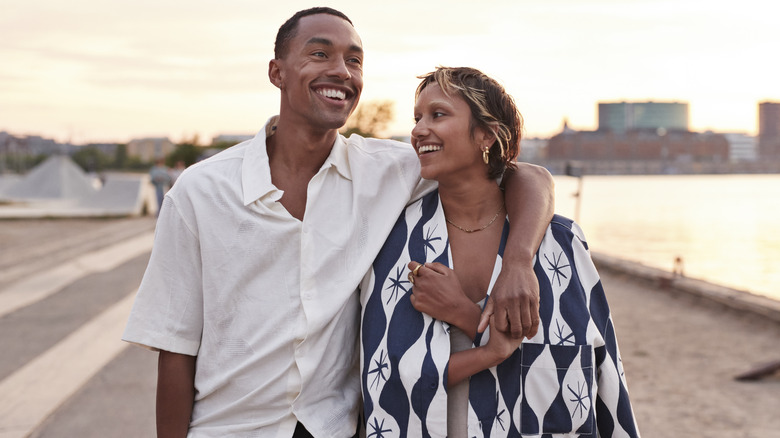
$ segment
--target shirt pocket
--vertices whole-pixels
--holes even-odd
[[[586,436],[595,434],[594,390],[595,372],[593,365],[594,359],[593,347],[588,345],[565,346],[529,343],[523,343],[521,349],[521,395],[519,417],[519,429],[523,436],[530,436],[546,434],[581,434]]]

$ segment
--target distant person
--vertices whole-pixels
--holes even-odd
[[[356,432],[360,394],[358,367],[359,301],[357,287],[406,203],[432,186],[421,182],[418,160],[410,144],[337,134],[357,105],[362,89],[363,46],[347,16],[330,8],[315,8],[298,12],[280,27],[268,73],[270,81],[280,90],[280,112],[253,138],[186,169],[165,197],[157,225],[154,248],[122,339],[158,350],[157,436],[222,437],[352,437]],[[508,333],[531,336],[538,320],[537,286],[530,261],[552,214],[552,183],[548,172],[526,164],[506,178],[507,206],[518,231],[512,235],[506,253],[522,261],[505,270],[493,296],[504,295],[496,304]]]
[[[157,158],[154,165],[149,172],[151,181],[154,187],[158,204],[158,216],[162,207],[164,196],[166,192],[170,187],[172,183],[171,175],[170,175],[168,167],[166,166],[164,158]]]
[[[440,68],[424,76],[416,95],[412,143],[419,156],[422,177],[438,181],[438,188],[403,210],[361,287],[362,322],[361,335],[361,370],[366,436],[509,437],[532,436],[638,437],[609,307],[581,229],[569,219],[555,215],[532,262],[540,290],[540,331],[526,339],[513,339],[495,328],[495,316],[484,335],[477,330],[485,300],[493,293],[498,272],[515,262],[504,257],[508,233],[517,226],[504,213],[506,198],[496,181],[516,161],[523,122],[511,96],[495,81],[474,68]]]
[[[181,160],[177,160],[174,167],[170,169],[169,174],[171,178],[171,186],[173,186],[178,178],[185,169],[186,167],[185,163]]]

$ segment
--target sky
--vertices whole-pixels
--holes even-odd
[[[298,10],[326,4],[349,15],[362,39],[365,52],[363,102],[395,100],[395,118],[384,135],[408,135],[412,125],[412,106],[417,77],[440,65],[476,67],[499,80],[514,97],[524,117],[526,137],[548,137],[560,132],[565,119],[573,129],[589,130],[597,127],[597,102],[625,101],[673,101],[689,103],[690,130],[757,134],[757,103],[768,100],[780,102],[779,3],[765,0],[502,0],[394,1],[346,0],[342,1],[174,0],[0,0],[0,130],[16,135],[38,135],[76,144],[95,142],[123,142],[142,137],[167,137],[176,142],[197,136],[205,145],[217,134],[253,134],[279,109],[279,91],[268,82],[267,71],[278,26]]]

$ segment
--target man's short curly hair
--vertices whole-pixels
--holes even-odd
[[[344,13],[329,7],[315,7],[308,9],[299,11],[286,21],[279,29],[276,38],[274,48],[274,55],[276,59],[281,59],[286,56],[289,48],[289,42],[295,37],[300,19],[304,17],[319,14],[327,14],[339,17],[345,20],[354,26],[352,22]]]

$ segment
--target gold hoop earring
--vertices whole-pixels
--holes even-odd
[[[484,162],[486,165],[489,164],[489,157],[488,153],[489,149],[487,148],[483,150],[483,152],[482,157]]]

